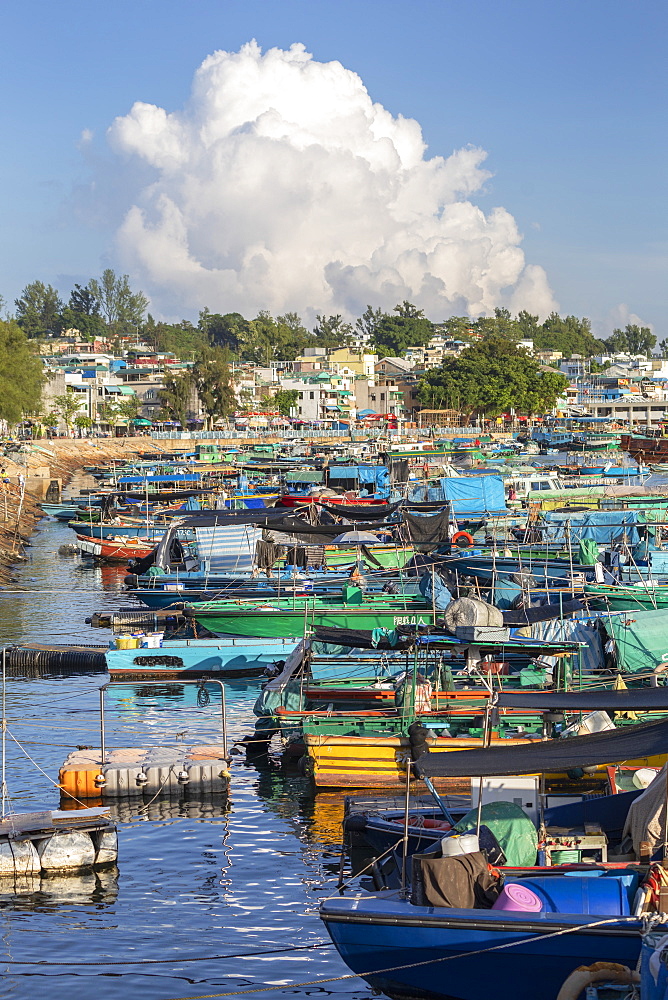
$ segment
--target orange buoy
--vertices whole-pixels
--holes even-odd
[[[469,547],[474,545],[474,540],[472,535],[466,531],[457,531],[452,537],[451,544],[461,547]]]

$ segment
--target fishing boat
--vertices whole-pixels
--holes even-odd
[[[585,584],[584,589],[585,595],[593,600],[597,607],[614,611],[633,610],[668,610],[668,584],[661,584],[648,580],[628,586],[624,586],[616,584]]]
[[[327,496],[317,490],[311,493],[301,491],[282,492],[278,497],[278,504],[283,507],[291,508],[304,506],[316,503],[322,500],[326,500],[327,504],[337,505],[360,505],[371,508],[378,508],[380,517],[382,512],[388,505],[386,498],[363,495],[355,491],[349,492],[345,495],[331,495],[331,491],[327,491]]]
[[[238,678],[262,676],[278,661],[286,659],[293,651],[295,644],[293,640],[278,639],[249,642],[245,640],[231,638],[223,640],[217,639],[157,640],[162,643],[153,647],[110,648],[105,655],[107,668],[113,680],[130,679],[174,679],[184,676],[199,677]],[[128,637],[119,637],[124,644]]]
[[[277,731],[303,755],[301,770],[312,778],[316,788],[346,788],[365,787],[401,789],[405,783],[405,761],[411,750],[410,728],[417,719],[428,728],[434,753],[479,747],[485,736],[484,711],[494,679],[519,688],[525,682],[537,684],[545,683],[545,671],[532,669],[532,659],[544,656],[577,656],[578,642],[548,642],[523,638],[467,641],[439,632],[408,639],[393,650],[388,642],[367,632],[317,628],[315,634],[319,649],[303,647],[303,656],[290,658],[280,675],[267,683],[253,710],[258,717],[256,731],[270,734]],[[542,739],[542,722],[538,713],[506,714],[489,730],[494,744]],[[360,695],[349,708],[339,709],[328,695],[337,689],[339,703],[356,690]],[[392,705],[380,703],[376,693],[383,690],[392,695]],[[375,689],[372,698],[364,702],[363,689]],[[453,680],[453,673],[467,666],[472,669]],[[508,677],[508,660],[514,660],[515,673]],[[399,687],[402,670],[406,674],[402,692]],[[335,651],[348,646],[347,655]]]
[[[623,963],[632,969],[639,958],[643,916],[653,904],[652,869],[598,863],[585,874],[564,866],[499,869],[506,879],[486,878],[485,894],[474,891],[473,880],[462,873],[487,867],[485,856],[478,852],[460,869],[463,877],[442,894],[448,905],[435,903],[439,878],[448,880],[452,858],[429,855],[430,887],[425,889],[423,860],[419,862],[409,898],[406,878],[397,892],[331,897],[321,904],[320,916],[345,963],[373,987],[395,1000],[481,1000],[490,982],[500,1000],[533,1000],[537,997],[555,997],[572,970],[595,957],[601,961]],[[625,759],[633,752],[651,758],[664,753],[668,734],[668,720],[622,730],[547,742],[537,746],[490,748],[438,755],[422,754],[414,765],[418,773],[432,780],[437,776],[484,777],[492,773],[518,775]]]
[[[96,538],[81,534],[77,534],[77,542],[81,552],[105,562],[120,563],[126,563],[132,559],[144,559],[154,550],[154,542],[137,537],[128,537],[116,538],[112,537]]]
[[[265,637],[295,636],[301,638],[306,630],[323,626],[369,630],[378,629],[394,629],[399,625],[426,625],[436,621],[436,612],[420,598],[400,595],[380,594],[365,595],[359,587],[352,586],[344,588],[346,594],[329,597],[291,597],[270,600],[262,603],[238,600],[220,600],[192,603],[187,609],[193,618],[215,635],[229,635]]]
[[[495,708],[500,711],[538,711],[550,713],[551,720],[562,716],[561,732],[569,731],[569,724],[579,725],[593,712],[605,711],[619,718],[628,712],[637,721],[656,721],[664,717],[668,709],[668,687],[626,689],[592,689],[560,693],[540,691],[499,691],[493,697]],[[605,833],[610,843],[621,843],[624,825],[630,803],[641,794],[644,785],[631,781],[629,788],[617,786],[617,772],[606,765],[599,767],[595,785],[608,785],[608,795],[585,795],[580,803],[573,802],[573,791],[568,793],[566,805],[559,804],[561,796],[551,794],[544,805],[544,827],[598,827]],[[396,843],[398,826],[403,822],[404,810],[393,806],[382,810],[373,810],[368,813],[355,812],[351,826],[379,856],[384,854]],[[430,804],[411,811],[408,853],[428,851],[441,840],[444,830],[452,829],[452,819],[445,820],[440,801],[436,797]],[[656,758],[649,769],[647,759],[625,763],[623,772],[632,774],[643,767],[657,774],[665,755]],[[560,784],[560,775],[544,774],[544,789]]]
[[[99,507],[102,501],[101,498],[97,501],[92,497],[87,497],[85,506],[80,499],[69,501],[63,501],[59,503],[52,503],[42,502],[40,505],[45,515],[63,521],[69,521],[74,517],[94,514],[99,517]]]

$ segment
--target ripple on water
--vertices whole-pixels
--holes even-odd
[[[183,962],[186,957],[223,955],[326,941],[327,936],[315,912],[317,898],[330,890],[318,888],[334,871],[323,850],[341,846],[332,837],[329,816],[320,824],[303,779],[287,776],[275,762],[259,772],[240,757],[234,758],[230,800],[153,804],[144,817],[127,803],[118,807],[120,848],[118,868],[73,878],[48,878],[18,894],[0,889],[2,995],[19,1000],[32,1000],[40,992],[50,1000],[113,1000],[163,1000],[341,975],[347,971],[334,949],[193,963]],[[83,621],[95,611],[129,604],[122,591],[123,570],[96,568],[77,559],[54,557],[59,545],[72,539],[71,531],[58,522],[43,521],[29,550],[30,562],[18,572],[18,586],[0,594],[4,642],[41,641],[105,644],[111,635],[103,630],[92,631]],[[102,674],[76,677],[9,679],[7,697],[9,729],[52,780],[69,749],[80,743],[96,744],[99,738],[98,690]],[[153,745],[175,741],[177,732],[187,731],[187,739],[216,739],[219,734],[216,691],[208,707],[200,710],[185,694],[139,697],[131,686],[111,692],[106,706],[110,745]],[[53,783],[32,765],[11,739],[8,745],[8,783],[14,810],[53,808],[58,802]],[[257,682],[227,686],[229,725],[233,740],[249,730]],[[23,967],[7,965],[8,959],[36,962],[116,961],[132,957],[169,960],[168,966],[122,967]],[[370,992],[357,979],[308,988],[309,996],[337,993],[366,998]],[[259,1000],[296,995],[288,988],[254,994]]]

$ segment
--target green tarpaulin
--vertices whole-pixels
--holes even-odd
[[[481,809],[481,824],[486,826],[492,831],[505,855],[507,865],[514,867],[534,866],[536,862],[537,842],[537,832],[532,821],[519,805],[510,801],[484,803]],[[454,827],[455,831],[462,832],[477,828],[477,807],[468,812]]]
[[[579,563],[582,565],[594,565],[598,560],[599,551],[597,542],[591,539],[581,539],[578,544],[578,551]]]
[[[630,611],[626,614],[610,617],[605,624],[606,629],[615,641],[619,668],[626,673],[651,673],[660,664],[668,664],[668,610],[657,611]]]
[[[288,472],[285,477],[286,482],[291,483],[322,483],[324,479],[324,472],[315,470],[303,470],[297,471]]]

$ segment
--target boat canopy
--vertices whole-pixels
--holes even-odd
[[[353,486],[357,484],[375,487],[372,492],[379,493],[385,492],[389,496],[390,480],[389,470],[383,465],[360,464],[356,465],[330,465],[327,470],[327,482],[341,486],[341,481],[349,483]]]
[[[622,690],[609,689],[562,692],[547,692],[535,691],[523,693],[500,692],[496,697],[495,704],[500,708],[516,708],[539,709],[554,711],[566,710],[579,711],[603,710],[607,711],[660,710],[668,710],[668,687],[647,687]]]
[[[668,647],[667,642],[668,610],[637,611],[634,609],[618,616],[612,616],[604,620],[605,630],[615,642],[618,667],[626,673],[651,673],[668,662]],[[653,589],[636,588],[643,594],[652,593]]]
[[[601,545],[608,545],[620,538],[625,538],[629,545],[635,545],[640,539],[638,525],[646,523],[641,511],[614,510],[612,511],[591,511],[543,512],[541,527],[546,541],[561,542],[567,541],[570,534],[571,544],[576,544],[581,540],[590,539]]]
[[[429,626],[419,632],[430,630],[430,634],[415,635],[415,626],[399,626],[394,630],[385,633],[381,630],[369,630],[337,628],[328,626],[315,626],[313,638],[317,641],[353,648],[403,649],[412,648],[416,643],[420,645],[439,645],[464,650],[472,643],[442,631],[437,631],[437,627]],[[550,641],[520,637],[504,641],[494,640],[476,640],[475,644],[486,651],[501,650],[508,654],[515,652],[531,655],[554,655],[560,653],[573,653],[579,649],[580,643],[569,641]]]
[[[286,473],[285,478],[286,483],[292,483],[321,484],[324,480],[324,472],[321,470],[303,469]]]
[[[196,474],[149,474],[145,475],[134,475],[122,476],[118,478],[118,484],[124,484],[163,483],[199,483],[201,477]]]
[[[440,753],[425,752],[414,765],[420,777],[479,777],[554,772],[561,773],[578,767],[601,765],[640,758],[664,755],[668,744],[668,718],[658,722],[645,723],[583,736],[546,740],[533,740],[526,744],[505,747],[499,744],[486,748]]]

